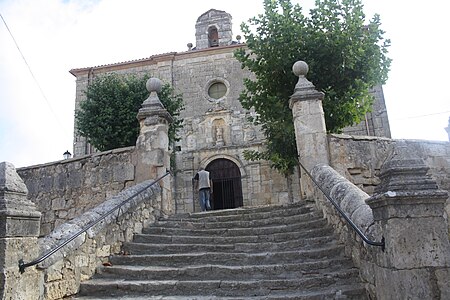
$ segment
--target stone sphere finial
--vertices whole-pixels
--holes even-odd
[[[146,86],[147,90],[151,93],[151,92],[155,92],[159,93],[161,91],[162,87],[162,81],[159,79],[154,77],[147,79]]]
[[[298,61],[296,62],[295,62],[292,68],[293,72],[296,76],[306,76],[306,75],[308,72],[309,68],[306,62],[302,61]]]

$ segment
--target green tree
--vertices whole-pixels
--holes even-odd
[[[86,100],[81,102],[80,106],[75,115],[77,129],[80,134],[87,138],[88,142],[100,151],[104,151],[116,148],[135,145],[139,132],[139,123],[136,117],[138,112],[144,100],[148,97],[149,93],[146,89],[145,84],[149,76],[140,77],[133,75],[119,75],[114,73],[110,73],[105,75],[97,77],[89,84],[85,92]],[[168,84],[164,84],[160,93],[159,97],[162,103],[174,119],[173,123],[169,125],[169,142],[172,143],[179,139],[176,136],[177,130],[181,127],[182,121],[178,116],[183,107],[182,95],[174,95],[174,89]]]
[[[325,93],[323,104],[328,132],[340,132],[345,127],[360,122],[372,105],[373,99],[369,92],[370,88],[386,81],[391,60],[386,55],[390,40],[384,39],[379,16],[375,15],[367,24],[361,0],[318,0],[308,16],[303,15],[300,5],[294,5],[288,0],[264,0],[264,13],[240,25],[246,39],[246,47],[235,51],[235,57],[242,63],[242,67],[251,70],[255,75],[255,79],[248,79],[244,81],[245,88],[239,98],[245,109],[254,108],[258,115],[251,121],[261,125],[267,139],[267,149],[262,152],[246,152],[246,157],[251,160],[264,159],[270,160],[273,167],[286,175],[290,175],[297,164],[297,152],[291,111],[288,106],[290,96],[298,79],[292,72],[292,65],[299,60],[307,61],[309,68],[308,78],[317,88]]]

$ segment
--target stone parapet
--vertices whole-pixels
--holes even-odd
[[[448,299],[450,295],[448,288],[448,278],[450,267],[450,245],[448,235],[448,224],[445,215],[444,207],[449,192],[439,189],[435,181],[427,173],[429,169],[407,144],[403,142],[395,146],[387,161],[383,166],[380,173],[381,183],[376,189],[375,195],[366,201],[374,211],[374,219],[377,227],[386,240],[386,252],[376,254],[376,293],[379,298],[386,299],[395,294],[401,295],[408,299]]]
[[[135,168],[134,147],[128,147],[60,161],[41,165],[18,169],[18,173],[24,181],[29,191],[28,197],[42,214],[40,236],[47,235],[61,224],[65,223],[101,203],[107,198],[116,194],[135,183]]]
[[[373,225],[373,218],[372,211],[369,206],[364,201],[369,198],[369,195],[364,192],[338,173],[328,165],[316,165],[311,172],[312,177],[321,184],[321,187],[326,194],[332,199],[333,199],[340,208],[350,219],[357,227],[361,229],[363,233],[367,234],[370,226]]]
[[[37,210],[35,205],[27,199],[27,189],[24,183],[17,173],[13,165],[6,162],[1,162],[0,165],[0,299],[39,300],[41,293],[40,291],[42,278],[40,274],[34,270],[23,276],[19,270],[19,260],[25,259],[29,259],[37,255],[38,251],[37,246],[37,237],[39,233],[40,221],[41,213]]]
[[[160,217],[161,187],[157,184],[147,188],[153,180],[149,180],[129,188],[76,218],[60,226],[47,236],[39,240],[41,256],[46,253],[78,231],[139,191],[145,190],[119,209],[109,215],[103,220],[38,265],[37,269],[44,274],[42,298],[48,300],[59,299],[73,295],[78,292],[80,282],[91,278],[99,265],[104,264],[108,265],[110,254],[120,254],[123,242],[131,242],[134,234],[142,232],[142,228],[147,227]],[[25,274],[33,270],[33,268],[26,269]]]

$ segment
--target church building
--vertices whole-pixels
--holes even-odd
[[[201,166],[210,172],[213,181],[214,197],[212,204],[214,209],[234,208],[244,206],[287,203],[292,200],[290,195],[300,196],[298,173],[287,179],[275,170],[265,161],[247,161],[243,154],[245,150],[262,150],[264,146],[264,136],[260,129],[246,120],[255,112],[243,109],[238,98],[244,88],[243,79],[253,76],[248,70],[241,69],[241,64],[233,57],[233,52],[240,47],[246,47],[237,40],[233,40],[231,15],[223,11],[212,9],[200,15],[195,25],[196,31],[196,45],[188,44],[187,52],[175,52],[153,55],[147,58],[94,67],[73,69],[69,72],[76,77],[76,110],[85,98],[84,92],[91,81],[96,77],[111,72],[122,74],[150,75],[172,85],[177,94],[182,94],[185,107],[180,116],[184,121],[183,128],[178,132],[181,139],[175,147],[175,170],[173,192],[176,202],[176,213],[200,211],[197,196],[193,189],[192,179]],[[361,124],[345,129],[345,133],[353,135],[366,135],[390,137],[390,132],[386,109],[382,90],[380,86],[373,89],[375,100],[372,110]],[[95,151],[84,137],[80,136],[75,127],[74,148],[74,157],[89,155]]]

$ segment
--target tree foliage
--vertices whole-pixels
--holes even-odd
[[[254,72],[256,79],[244,79],[245,88],[239,97],[244,108],[249,109],[253,107],[257,113],[257,117],[252,120],[255,124],[260,124],[267,138],[267,149],[263,152],[246,152],[247,159],[266,159],[272,161],[272,166],[286,175],[291,174],[297,163],[297,152],[291,111],[288,106],[290,97],[298,79],[292,72],[292,65],[299,60],[307,62],[309,66],[308,79],[313,82],[317,89],[325,93],[323,104],[328,132],[340,132],[343,128],[360,122],[372,105],[373,99],[369,92],[370,88],[386,81],[391,60],[386,55],[390,41],[383,37],[384,32],[380,28],[381,23],[377,14],[367,23],[360,0],[317,0],[315,8],[311,10],[308,16],[304,15],[299,5],[294,5],[288,0],[264,0],[264,13],[241,25],[248,49],[242,48],[235,52],[235,57],[242,63],[242,67]]]
[[[149,76],[140,77],[133,75],[119,75],[114,73],[110,73],[105,75],[97,77],[89,84],[85,92],[86,100],[81,102],[80,106],[75,115],[77,131],[83,136],[96,148],[101,151],[134,145],[139,134],[139,123],[136,117],[138,112],[144,100],[148,97],[149,93],[146,89],[145,84]],[[158,95],[162,103],[174,119],[173,123],[169,125],[169,141],[172,143],[179,139],[176,136],[177,130],[181,127],[182,121],[178,116],[183,107],[182,95],[174,95],[174,89],[168,84],[164,84],[161,91]]]

